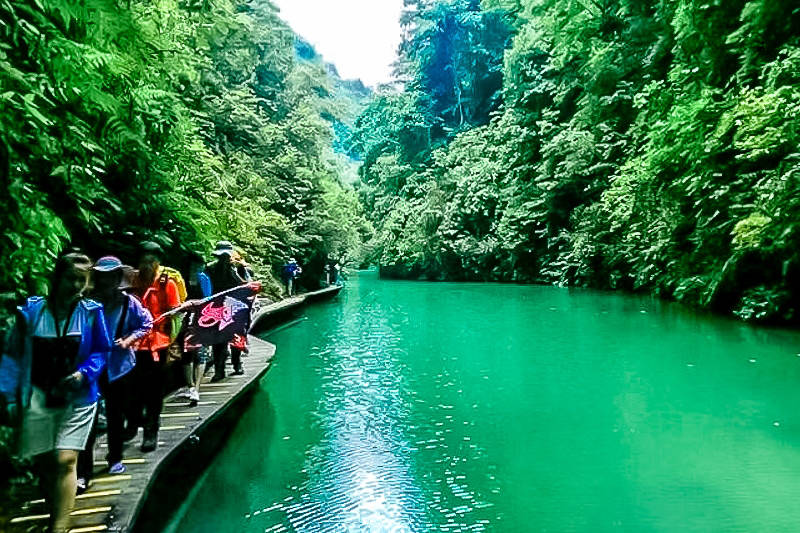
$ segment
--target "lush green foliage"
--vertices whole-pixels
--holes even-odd
[[[85,0],[0,0],[0,141],[4,194],[0,199],[3,246],[0,255],[0,292],[42,292],[55,255],[69,243],[95,254],[115,252],[127,259],[136,243],[146,238],[158,241],[171,251],[170,263],[180,267],[186,250],[206,251],[218,238],[234,240],[263,274],[292,255],[320,269],[326,255],[344,261],[357,250],[361,233],[369,230],[354,194],[341,184],[341,175],[353,173],[346,159],[334,152],[335,125],[351,123],[356,111],[351,95],[315,54],[297,57],[295,35],[277,16],[276,8],[267,0]]]
[[[485,0],[479,13],[474,1],[409,2],[409,29],[404,47],[409,84],[405,93],[379,95],[358,120],[353,142],[364,156],[361,196],[378,228],[371,252],[389,273],[438,279],[479,279],[534,281],[651,291],[682,301],[734,313],[748,319],[795,320],[800,278],[800,110],[800,6],[789,0],[674,1],[608,0]],[[435,65],[452,64],[450,85],[478,93],[470,101],[491,102],[497,97],[494,86],[478,87],[473,78],[484,70],[457,66],[468,54],[488,58],[505,38],[501,19],[513,26],[513,41],[504,54],[501,107],[489,120],[470,123],[442,146],[425,137],[438,124],[454,125],[452,95],[425,81]],[[467,55],[437,44],[455,35],[470,49]]]
[[[309,285],[322,278],[325,259],[345,262],[360,255],[361,241],[370,230],[355,192],[343,182],[353,181],[354,164],[339,152],[368,91],[358,82],[344,82],[277,17],[276,9],[268,0],[0,0],[0,180],[6,193],[0,196],[0,221],[3,231],[0,253],[0,318],[22,295],[47,292],[47,277],[57,254],[67,246],[78,246],[95,256],[112,252],[130,261],[139,240],[158,240],[168,251],[167,263],[181,268],[187,251],[207,251],[217,239],[229,239],[241,247],[264,279],[270,280],[270,270],[294,255],[303,265]],[[0,430],[0,471],[5,481],[17,473],[6,460],[8,433]]]

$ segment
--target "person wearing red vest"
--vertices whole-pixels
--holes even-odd
[[[163,402],[167,350],[172,341],[172,320],[166,319],[158,320],[161,315],[180,306],[181,302],[177,284],[164,273],[160,262],[164,254],[162,249],[157,243],[146,242],[141,245],[138,272],[134,280],[133,291],[154,318],[153,329],[135,343],[136,357],[136,395],[133,399],[136,404],[136,410],[144,430],[141,451],[146,452],[155,450],[158,442],[159,423]],[[129,428],[135,429],[140,421],[129,421]]]

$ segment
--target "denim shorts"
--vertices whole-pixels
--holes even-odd
[[[182,360],[183,364],[190,364],[195,363],[200,365],[204,365],[210,360],[209,356],[210,348],[202,345],[201,347],[194,349],[185,350],[183,353]]]

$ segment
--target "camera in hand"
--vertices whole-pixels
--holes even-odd
[[[71,399],[73,390],[63,385],[63,380],[75,371],[80,341],[80,336],[66,336],[62,337],[50,338],[33,337],[33,353],[31,375],[32,384],[46,393],[46,407],[54,408],[66,406]]]

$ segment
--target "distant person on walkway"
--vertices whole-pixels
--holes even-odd
[[[281,278],[285,286],[286,286],[287,294],[290,297],[294,295],[296,291],[296,280],[302,272],[302,269],[294,258],[290,258],[287,264],[282,267]]]
[[[182,348],[183,357],[182,361],[186,385],[179,390],[175,396],[179,398],[187,398],[193,406],[200,400],[199,390],[208,356],[209,348],[205,346],[196,346],[187,344],[186,337],[186,329],[193,319],[193,314],[198,310],[194,307],[189,307],[190,311],[185,315],[179,338],[179,342]],[[187,303],[204,299],[212,295],[212,285],[209,277],[204,270],[205,266],[203,256],[198,253],[193,253],[190,258],[189,271],[187,286]]]
[[[92,264],[86,255],[71,252],[58,258],[52,277],[50,294],[47,298],[31,297],[18,310],[16,326],[10,333],[0,365],[2,392],[7,402],[18,407],[17,412],[21,415],[20,452],[21,457],[37,457],[42,468],[42,479],[50,513],[50,531],[66,533],[75,499],[77,478],[76,469],[79,452],[86,447],[96,413],[98,396],[98,380],[105,366],[111,346],[101,305],[83,297]]]
[[[241,277],[233,260],[234,249],[230,241],[219,241],[212,253],[217,259],[206,266],[206,272],[210,279],[214,292],[217,293],[240,286],[247,282]],[[215,372],[211,382],[219,382],[226,377],[225,367],[229,352],[229,348],[227,343],[213,345],[213,353]],[[233,375],[243,375],[243,370],[241,360],[241,348],[231,347],[230,352],[231,361],[234,369]]]
[[[134,411],[144,429],[141,451],[146,452],[155,450],[158,442],[158,433],[163,402],[165,375],[165,367],[168,355],[168,350],[174,338],[174,322],[170,319],[159,319],[161,315],[180,306],[182,302],[178,286],[183,280],[176,281],[173,269],[168,270],[160,264],[164,254],[162,248],[155,242],[146,242],[141,245],[138,272],[134,280],[134,293],[154,318],[154,327],[135,344],[136,356],[135,374]],[[130,430],[140,423],[134,420]]]
[[[124,292],[124,273],[133,269],[123,265],[119,259],[113,256],[99,258],[92,268],[93,287],[90,296],[102,305],[106,323],[113,345],[106,367],[99,380],[100,389],[105,400],[108,442],[108,453],[106,457],[109,474],[122,474],[127,470],[122,461],[126,418],[136,418],[131,409],[130,397],[132,392],[131,377],[137,359],[132,348],[134,342],[146,335],[153,328],[153,318],[137,298]],[[95,430],[86,447],[79,457],[78,472],[78,491],[85,490],[94,468],[93,453]]]
[[[333,284],[337,285],[341,283],[341,265],[337,262],[333,265],[332,274],[333,280]]]
[[[340,264],[336,261],[331,260],[326,262],[324,269],[326,276],[326,283],[328,286],[335,285],[339,283],[339,278],[341,270]]]

